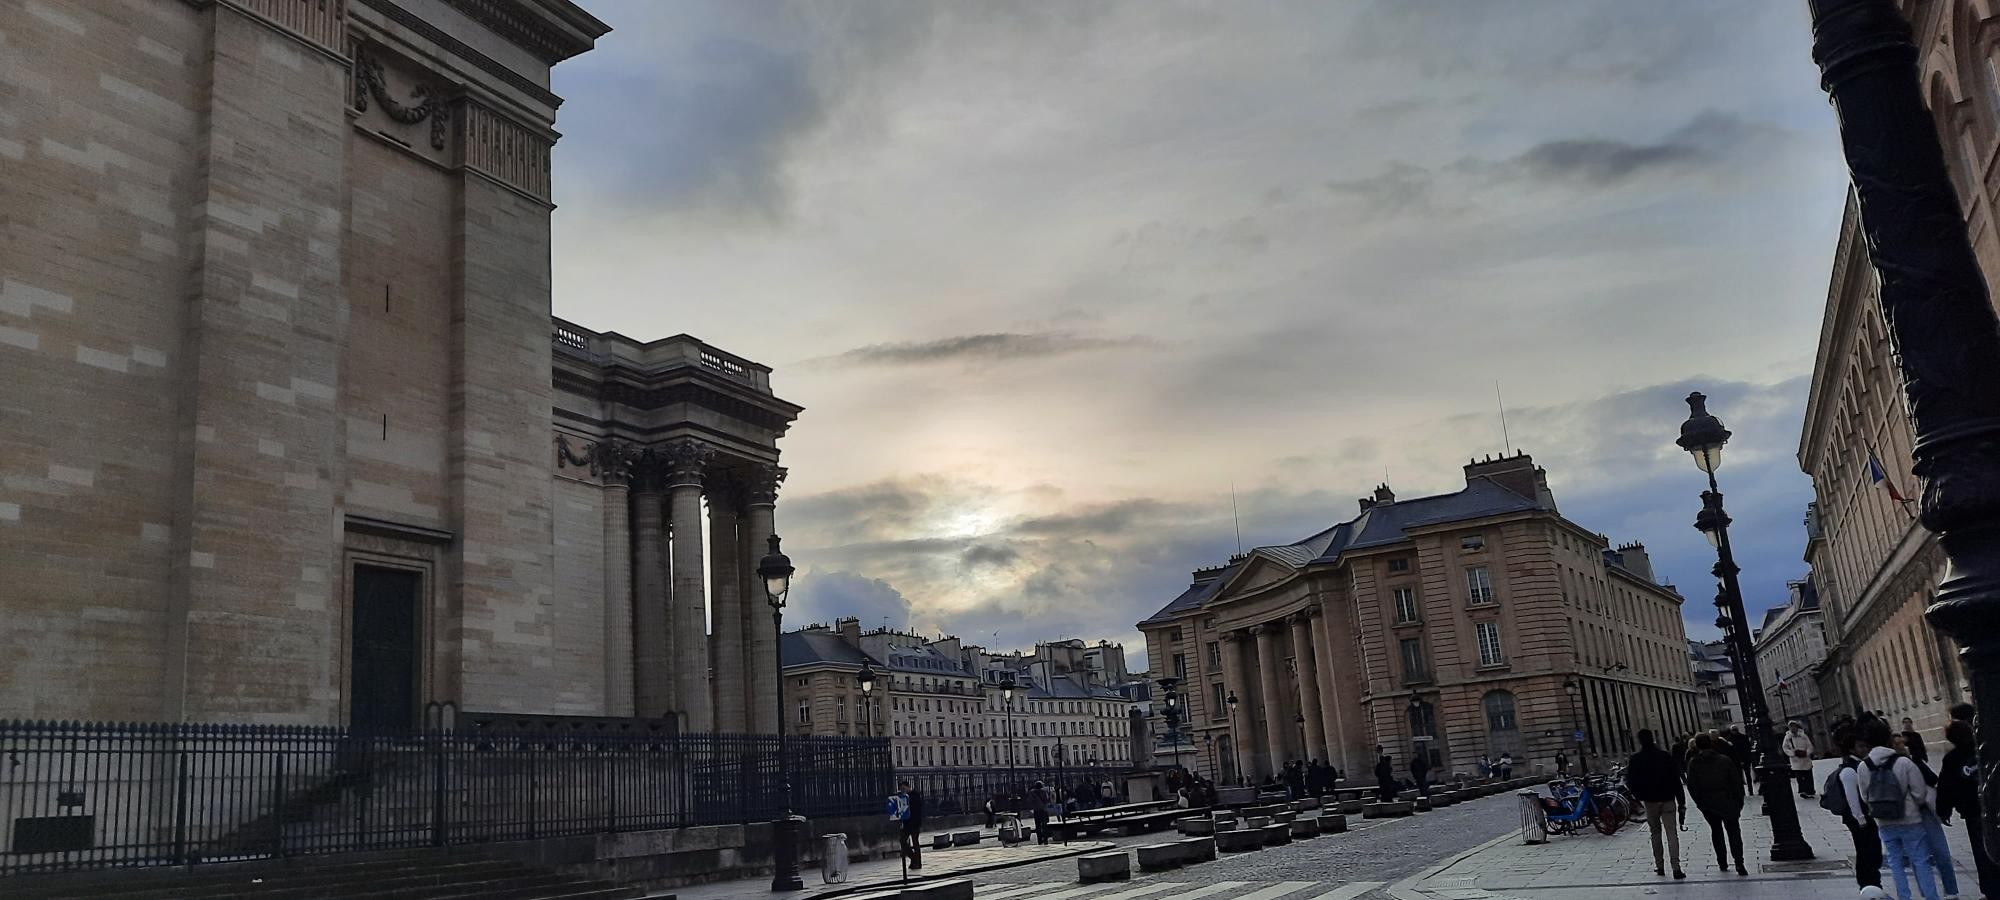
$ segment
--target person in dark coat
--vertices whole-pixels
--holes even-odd
[[[1428,753],[1420,749],[1413,754],[1409,766],[1409,770],[1412,776],[1412,780],[1421,796],[1428,797],[1428,774],[1430,767]]]
[[[922,869],[921,844],[921,833],[925,811],[924,801],[921,792],[908,781],[902,781],[898,788],[907,798],[908,812],[901,824],[901,836],[902,854],[909,862],[909,870],[917,871]]]
[[[1700,734],[1695,740],[1695,752],[1687,763],[1686,783],[1687,791],[1709,824],[1719,867],[1726,870],[1733,854],[1737,874],[1746,876],[1739,820],[1745,797],[1745,790],[1738,762],[1718,746],[1715,737]]]
[[[1048,844],[1050,837],[1048,830],[1049,818],[1049,808],[1053,801],[1042,782],[1036,781],[1031,785],[1027,799],[1031,809],[1038,844]]]
[[[1752,738],[1741,730],[1740,726],[1731,724],[1723,736],[1727,743],[1727,748],[1716,748],[1725,752],[1738,765],[1745,788],[1755,793],[1757,786],[1754,772],[1755,750]]]
[[[1385,802],[1394,801],[1400,791],[1395,775],[1393,762],[1382,745],[1377,745],[1378,761],[1373,770],[1378,782],[1378,801]]]
[[[1966,827],[1976,866],[1981,895],[1991,898],[2000,898],[2000,868],[1986,851],[1978,794],[1978,760],[1974,746],[1974,733],[1970,722],[1955,719],[1946,727],[1945,736],[1953,748],[1942,757],[1936,805],[1946,819],[1957,814]]]
[[[1686,878],[1680,864],[1678,827],[1685,819],[1686,801],[1681,771],[1670,754],[1658,747],[1651,729],[1643,729],[1637,734],[1641,749],[1629,759],[1623,779],[1636,797],[1643,804],[1650,832],[1656,875],[1665,876],[1665,857],[1671,856],[1673,878]],[[1669,813],[1676,813],[1676,818],[1669,820]],[[1662,838],[1663,830],[1665,834],[1664,856]]]

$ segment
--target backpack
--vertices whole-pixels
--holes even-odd
[[[1853,813],[1848,807],[1846,793],[1841,777],[1842,773],[1848,771],[1850,767],[1840,766],[1833,771],[1824,782],[1818,800],[1819,807],[1838,816],[1852,817]]]
[[[1874,820],[1904,818],[1906,790],[1894,773],[1894,764],[1902,757],[1898,754],[1891,757],[1886,764],[1878,766],[1870,759],[1862,760],[1871,774],[1862,798],[1868,817]]]

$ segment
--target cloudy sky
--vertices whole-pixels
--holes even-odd
[[[1782,600],[1785,581],[1803,575],[1801,517],[1811,489],[1793,461],[1845,181],[1832,120],[1810,61],[1804,4],[1701,0],[1656,4],[1541,0],[1333,2],[813,2],[590,0],[589,9],[616,28],[593,52],[559,67],[555,300],[558,315],[644,339],[685,332],[776,368],[774,386],[807,410],[781,445],[791,473],[778,524],[802,570],[795,594],[803,621],[845,613],[1008,647],[1066,635],[1138,642],[1135,624],[1236,549],[1233,489],[1245,547],[1291,541],[1355,514],[1355,499],[1385,478],[1403,498],[1457,489],[1466,457],[1503,450],[1495,384],[1505,396],[1512,443],[1546,466],[1564,513],[1614,540],[1647,542],[1663,575],[1688,588],[1690,633],[1712,635],[1707,546],[1691,527],[1702,477],[1672,444],[1689,390],[1702,389],[1737,436],[1723,474],[1753,611]]]

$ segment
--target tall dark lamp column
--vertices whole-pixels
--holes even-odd
[[[1236,784],[1240,786],[1244,784],[1244,780],[1241,766],[1241,751],[1243,744],[1243,737],[1236,727],[1235,715],[1240,702],[1235,692],[1231,689],[1225,700],[1228,711],[1231,735],[1232,760]]]
[[[1581,685],[1573,675],[1565,678],[1563,686],[1570,700],[1571,726],[1576,745],[1579,769],[1588,772],[1588,763],[1584,740],[1576,735],[1585,735],[1585,727],[1578,713],[1578,704],[1581,692]]]
[[[1938,539],[1949,563],[1927,619],[1961,646],[1974,703],[1989,712],[1976,718],[1983,828],[1989,850],[2000,852],[2000,718],[1990,711],[2000,708],[2000,630],[1991,626],[2000,616],[2000,389],[2000,332],[1984,278],[1973,253],[1930,110],[1922,97],[1911,29],[1892,0],[1810,0],[1814,33],[1813,55],[1835,108],[1870,256],[1879,276],[1879,297],[1915,432],[1914,471],[1922,483],[1920,520]]]
[[[1158,679],[1157,683],[1162,691],[1164,708],[1161,714],[1166,724],[1165,738],[1169,747],[1177,752],[1180,742],[1178,696],[1175,690],[1180,680],[1175,677],[1169,676]],[[1178,766],[1178,756],[1174,755],[1173,764]]]
[[[862,693],[862,702],[864,713],[864,735],[874,737],[872,726],[872,689],[877,679],[877,673],[873,670],[869,660],[865,658],[862,666],[856,677],[856,681]]]
[[[804,818],[794,814],[786,736],[783,665],[781,651],[778,655],[775,699],[778,715],[778,755],[786,815],[773,823],[774,872],[771,891],[797,891],[805,888],[800,872],[798,853]],[[767,601],[771,607],[775,642],[782,648],[782,617],[794,569],[788,557],[781,552],[779,535],[773,534],[768,537],[769,552],[759,562],[757,573],[765,582]]]
[[[1211,731],[1203,735],[1206,752],[1209,758],[1211,773],[1211,782],[1217,781],[1219,777],[1218,769],[1219,764],[1215,754],[1214,736]]]
[[[1009,776],[1010,790],[1019,790],[1015,767],[1015,742],[1014,727],[1012,723],[1012,697],[1018,685],[1014,675],[1010,671],[999,684],[1005,706],[1007,741],[1007,760]]]
[[[1720,465],[1723,447],[1732,434],[1705,407],[1706,396],[1696,391],[1687,398],[1691,412],[1676,443],[1693,457],[1698,467],[1707,475],[1710,489],[1702,494],[1703,508],[1694,525],[1709,539],[1719,555],[1713,572],[1720,581],[1727,604],[1722,612],[1732,625],[1727,634],[1739,656],[1739,690],[1760,754],[1758,778],[1773,836],[1772,861],[1813,859],[1813,850],[1803,837],[1790,789],[1789,763],[1784,759],[1767,710],[1750,635],[1749,621],[1737,577],[1740,570],[1733,558],[1728,533],[1729,518],[1723,507],[1715,473]]]

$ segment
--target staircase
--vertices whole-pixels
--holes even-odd
[[[641,889],[464,853],[427,850],[383,852],[208,865],[191,868],[132,868],[0,878],[0,895],[13,900],[175,900],[199,897],[232,900],[288,900],[292,898],[327,898],[331,900],[593,900],[624,900],[646,896]]]

